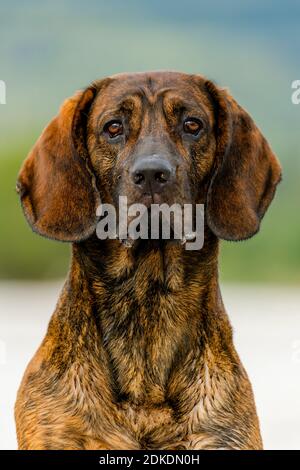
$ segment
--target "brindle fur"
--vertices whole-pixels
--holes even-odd
[[[72,259],[69,274],[42,344],[28,366],[18,393],[15,411],[19,449],[261,449],[262,444],[251,386],[233,344],[231,327],[223,305],[218,282],[218,252],[219,238],[236,240],[248,238],[258,230],[260,221],[271,200],[280,177],[279,164],[251,118],[228,94],[203,77],[169,72],[116,75],[97,82],[65,103],[59,114],[46,129],[24,164],[19,176],[18,187],[26,217],[35,231],[51,238],[73,242]],[[158,149],[173,158],[175,154],[181,157],[177,186],[174,191],[161,195],[164,202],[206,202],[205,245],[200,251],[186,251],[182,245],[169,241],[138,241],[130,250],[117,240],[100,240],[95,236],[96,208],[99,201],[116,203],[117,194],[126,194],[130,202],[137,202],[139,196],[130,185],[127,175],[129,162],[146,152],[154,152]],[[186,144],[177,131],[177,113],[184,98],[191,110],[205,116],[206,130],[201,140]],[[117,111],[120,101],[131,130],[125,144],[111,145],[98,133],[103,117]]]

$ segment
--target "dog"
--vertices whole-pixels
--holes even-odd
[[[72,243],[72,260],[68,276],[43,341],[27,368],[18,392],[15,411],[19,449],[95,449],[162,449],[166,450],[195,449],[262,449],[262,441],[251,385],[233,344],[232,329],[222,301],[218,280],[218,248],[220,239],[236,241],[251,238],[257,231],[281,178],[281,167],[267,142],[249,115],[231,96],[228,91],[202,76],[173,72],[153,72],[115,75],[95,82],[63,103],[59,113],[45,129],[20,170],[17,186],[25,216],[34,232],[51,239]],[[184,244],[168,240],[137,240],[129,246],[118,239],[101,240],[96,236],[97,208],[103,202],[117,207],[119,195],[126,195],[129,203],[205,204],[204,245],[200,250],[185,250]]]

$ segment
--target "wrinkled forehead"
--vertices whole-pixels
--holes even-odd
[[[150,73],[120,74],[107,78],[99,93],[94,106],[95,113],[102,113],[106,111],[116,111],[119,109],[128,107],[131,108],[144,106],[162,108],[166,111],[176,108],[185,108],[188,110],[193,110],[197,108],[208,115],[209,120],[212,120],[213,106],[209,94],[205,86],[205,80],[202,76],[171,72],[154,72]]]

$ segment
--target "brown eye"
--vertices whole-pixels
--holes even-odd
[[[191,134],[195,136],[199,134],[199,133],[203,128],[203,124],[201,120],[194,118],[189,118],[185,120],[183,124],[183,128],[185,132]]]
[[[121,122],[119,121],[111,121],[104,126],[104,131],[112,138],[120,135],[123,134],[123,126]]]

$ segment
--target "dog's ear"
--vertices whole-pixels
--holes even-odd
[[[251,237],[259,230],[260,222],[273,198],[276,187],[281,178],[281,168],[279,163],[262,134],[246,111],[237,104],[227,91],[220,89],[209,80],[205,84],[214,104],[216,119],[216,132],[217,144],[214,170],[208,192],[206,209],[208,225],[218,237],[227,240],[242,240]]]
[[[78,92],[64,102],[58,114],[45,129],[22,166],[17,183],[17,191],[20,195],[23,209],[26,217],[33,230],[46,237],[63,241],[79,241],[88,237],[96,228],[96,208],[100,202],[94,176],[89,166],[89,161],[86,146],[86,131],[88,117],[91,105],[97,93],[97,86],[91,86],[85,90]]]

